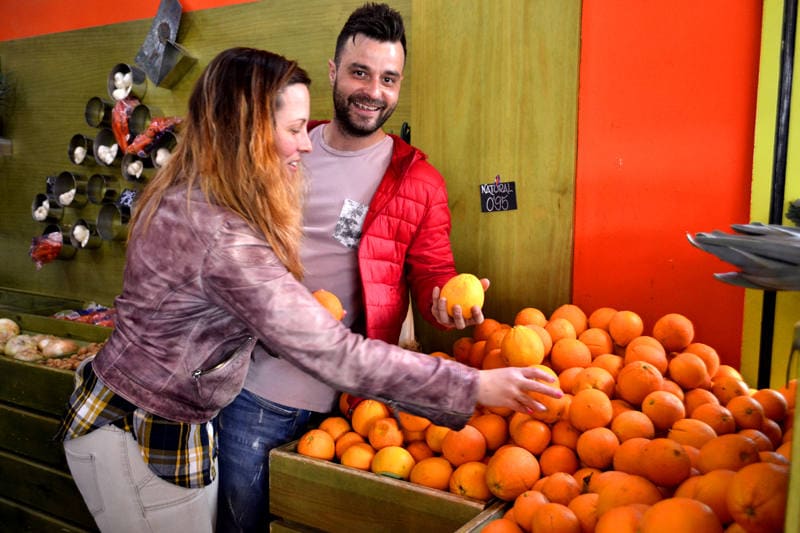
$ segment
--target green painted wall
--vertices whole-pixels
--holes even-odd
[[[79,250],[73,259],[51,262],[38,271],[29,256],[30,239],[41,234],[45,225],[32,219],[31,205],[36,194],[45,191],[45,178],[67,170],[84,172],[87,176],[108,168],[97,166],[85,170],[71,163],[67,154],[69,140],[76,132],[92,136],[98,131],[85,123],[84,114],[86,102],[96,96],[107,98],[106,78],[117,63],[132,63],[151,25],[150,19],[131,22],[4,42],[0,42],[0,69],[16,80],[17,93],[16,106],[4,133],[13,140],[13,156],[0,156],[0,287],[11,287],[31,292],[96,301],[108,305],[120,291],[125,249],[124,243],[107,241],[97,250]],[[312,76],[312,116],[329,119],[332,109],[326,62],[333,54],[337,34],[349,14],[361,1],[308,0],[303,2],[276,0],[192,12],[183,14],[178,41],[197,59],[197,63],[172,90],[150,85],[142,102],[160,110],[164,116],[180,116],[193,83],[209,60],[219,51],[232,46],[251,46],[273,50],[298,61]],[[405,91],[388,128],[396,133],[410,115],[410,91]],[[69,224],[80,218],[95,220],[99,208],[88,203],[83,209],[67,208],[62,221]],[[391,2],[406,18],[410,27],[410,0]],[[111,170],[122,179],[118,167]]]

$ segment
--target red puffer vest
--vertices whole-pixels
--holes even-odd
[[[438,327],[442,327],[431,314],[433,288],[442,285],[457,273],[450,244],[451,221],[446,187],[443,177],[427,160],[426,154],[391,133],[394,143],[392,159],[374,195],[364,222],[358,254],[366,321],[366,336],[397,344],[408,307],[409,288],[417,309],[424,318]],[[325,122],[314,122],[309,124],[310,129]]]

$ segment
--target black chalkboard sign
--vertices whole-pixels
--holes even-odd
[[[492,183],[483,184],[479,185],[480,190],[481,208],[481,212],[490,212],[516,210],[517,208],[515,182],[504,182],[500,180],[499,174]]]

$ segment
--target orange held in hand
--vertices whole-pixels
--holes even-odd
[[[453,316],[453,307],[458,304],[461,308],[463,317],[469,320],[472,316],[472,306],[482,307],[484,302],[484,292],[483,285],[477,277],[471,274],[463,273],[455,276],[446,282],[440,292],[440,297],[446,299],[447,303],[447,311],[448,315]]]
[[[346,313],[340,301],[336,295],[324,289],[319,289],[311,293],[331,314],[336,320],[342,320]]]

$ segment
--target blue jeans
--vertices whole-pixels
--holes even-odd
[[[219,474],[217,533],[242,532],[268,532],[271,518],[269,511],[269,450],[295,440],[306,430],[314,412],[285,406],[269,401],[244,389],[234,401],[223,409],[218,416]]]

